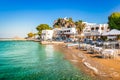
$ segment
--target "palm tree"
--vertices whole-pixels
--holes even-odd
[[[82,20],[77,21],[75,22],[76,28],[78,32],[78,34],[81,34],[82,33],[84,28],[85,28],[85,23],[82,22]]]

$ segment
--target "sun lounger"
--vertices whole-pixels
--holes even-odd
[[[67,47],[78,46],[80,44],[76,43],[77,44],[74,43],[70,43],[72,44],[67,44]]]
[[[94,52],[91,45],[89,44],[85,47],[87,48],[87,52],[90,53],[94,53]]]
[[[116,57],[118,53],[117,54],[117,50],[113,49],[106,49],[102,51],[102,57],[104,58],[108,58],[106,57],[111,58],[115,58]]]
[[[103,47],[94,47],[94,52],[101,54],[102,48]]]

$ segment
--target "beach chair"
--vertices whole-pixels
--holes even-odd
[[[94,47],[94,53],[96,53],[101,54],[101,53],[103,49],[102,47]]]
[[[94,53],[93,48],[92,50],[92,45],[88,44],[90,45],[87,45],[86,49],[87,47],[87,53]]]
[[[114,49],[104,49],[102,52],[102,57],[105,58],[113,58],[117,57],[118,53],[118,50]]]

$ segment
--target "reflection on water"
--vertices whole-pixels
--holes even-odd
[[[85,75],[81,72],[78,70],[72,65],[67,61],[63,59],[63,57],[64,55],[59,52],[56,52],[53,47],[52,45],[48,45],[44,46],[39,44],[39,43],[34,42],[22,41],[1,41],[0,44],[0,80],[2,79],[2,80],[6,79],[4,80],[71,80],[82,80],[80,79],[87,80],[91,78]]]
[[[47,45],[45,48],[46,53],[46,57],[49,58],[53,58],[54,56],[53,52],[54,54],[53,50],[53,46],[51,45]]]

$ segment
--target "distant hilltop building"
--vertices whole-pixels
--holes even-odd
[[[64,19],[64,20],[68,21],[69,20],[66,16]]]

